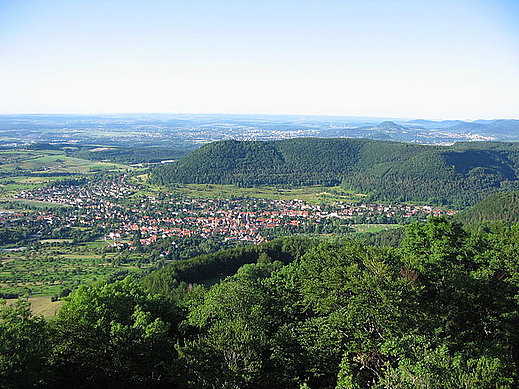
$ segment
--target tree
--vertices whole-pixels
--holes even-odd
[[[275,381],[271,377],[276,374],[269,360],[270,350],[270,337],[276,318],[269,310],[272,304],[271,300],[262,284],[262,279],[281,266],[280,262],[269,263],[249,264],[241,268],[236,275],[211,288],[202,301],[191,308],[188,319],[191,325],[198,329],[199,333],[194,339],[186,341],[184,346],[179,347],[180,356],[186,365],[189,372],[189,379],[196,388],[264,388],[271,387]]]
[[[164,298],[148,294],[138,284],[128,277],[123,280],[110,283],[98,283],[91,286],[81,286],[66,299],[56,319],[52,324],[54,333],[52,363],[56,378],[55,385],[91,388],[103,386],[114,388],[159,386],[174,383],[178,372],[174,344],[178,337],[177,326],[181,319],[180,312],[176,305]]]
[[[386,342],[402,336],[416,325],[416,308],[412,300],[416,293],[411,281],[400,274],[401,262],[397,252],[393,250],[378,249],[352,242],[341,244],[325,244],[307,253],[294,269],[301,300],[300,304],[307,312],[308,319],[298,329],[299,341],[307,355],[306,366],[310,365],[303,374],[314,371],[307,379],[310,386],[331,387],[335,385],[338,376],[343,386],[347,382],[354,387],[364,388],[377,381],[383,373],[384,364],[391,362],[396,356],[384,352],[383,347]]]
[[[5,388],[24,388],[33,387],[42,382],[47,373],[46,359],[48,355],[49,345],[46,323],[43,318],[31,317],[30,306],[26,300],[18,300],[15,304],[3,305],[0,309],[0,387]]]

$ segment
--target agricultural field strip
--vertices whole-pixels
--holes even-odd
[[[103,249],[107,244],[103,241],[99,241],[100,245],[92,247],[90,243],[73,245],[66,241],[61,242],[49,242],[31,247],[22,252],[0,253],[0,287],[3,293],[10,293],[18,295],[45,296],[59,295],[65,289],[71,290],[82,284],[89,283],[106,278],[115,272],[130,269],[134,272],[144,271],[149,265],[145,264],[138,267],[128,264],[121,264],[117,260],[121,253],[105,253]]]
[[[312,204],[332,204],[337,201],[344,201],[359,202],[365,199],[367,195],[354,193],[350,191],[346,191],[340,187],[324,187],[318,186],[298,188],[259,187],[249,188],[236,187],[235,185],[203,184],[177,184],[174,189],[175,193],[182,194],[189,197],[214,198],[245,197],[250,197],[274,200],[287,200],[300,199]]]
[[[34,189],[42,185],[47,185],[55,181],[62,179],[64,174],[67,178],[77,178],[86,175],[88,176],[97,172],[120,172],[131,170],[129,166],[118,164],[103,162],[95,162],[73,157],[68,157],[64,151],[50,150],[39,151],[29,150],[0,150],[0,195],[6,199],[18,191]]]

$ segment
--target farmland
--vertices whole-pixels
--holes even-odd
[[[66,150],[32,150],[17,149],[13,150],[0,150],[0,198],[5,198],[23,190],[29,190],[53,183],[60,180],[92,175],[96,173],[110,173],[126,171],[128,167],[124,165],[102,162],[94,162],[82,159],[66,156]]]
[[[249,188],[243,188],[232,185],[210,184],[176,184],[171,190],[176,193],[195,198],[230,198],[234,197],[251,198],[259,198],[271,200],[283,200],[288,201],[298,199],[314,204],[330,204],[339,201],[345,201],[358,202],[365,199],[366,195],[345,190],[339,186],[335,187],[327,187],[315,186],[299,188],[281,188],[268,186]]]
[[[366,196],[336,187],[279,188],[275,187],[242,188],[231,185],[177,184],[166,188],[148,184],[146,169],[104,162],[95,162],[67,156],[66,150],[0,150],[0,195],[0,222],[2,226],[0,240],[0,288],[5,296],[26,296],[34,298],[63,296],[78,286],[109,278],[117,279],[127,274],[145,274],[171,261],[181,260],[240,244],[256,244],[282,236],[295,234],[327,236],[331,238],[351,233],[377,232],[432,215],[446,214],[442,209],[406,204],[375,204],[366,202]]]
[[[65,291],[74,289],[81,284],[87,284],[104,279],[114,274],[138,273],[143,271],[150,266],[139,262],[138,254],[128,255],[118,252],[111,252],[105,253],[104,249],[108,244],[102,240],[98,240],[80,244],[65,240],[52,239],[54,240],[43,240],[37,244],[33,244],[24,250],[0,253],[0,287],[3,294],[29,295],[33,297],[50,296],[60,296]]]

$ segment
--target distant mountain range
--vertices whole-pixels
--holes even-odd
[[[477,120],[472,122],[457,120],[448,120],[442,121],[336,116],[247,115],[141,114],[91,115],[0,115],[0,147],[10,147],[42,142],[51,143],[98,144],[114,146],[172,146],[186,150],[198,147],[204,143],[225,139],[246,140],[275,140],[299,137],[352,138],[363,138],[400,141],[423,144],[450,144],[461,141],[493,140],[500,141],[519,141],[519,120]]]
[[[453,143],[457,141],[493,140],[506,141],[515,141],[519,140],[519,120],[480,120],[472,122],[466,122],[458,120],[448,120],[439,122],[426,120],[414,120],[406,122],[399,122],[385,121],[372,127],[361,127],[366,131],[371,131],[374,133],[367,136],[372,138],[374,134],[383,134],[385,139],[435,144],[442,143]]]
[[[506,190],[519,189],[519,144],[512,143],[486,142],[459,143],[449,147],[421,145],[363,139],[298,138],[286,140],[265,142],[249,141],[221,141],[205,145],[187,155],[177,162],[160,167],[152,172],[151,181],[161,184],[182,183],[233,184],[240,186],[274,185],[293,187],[313,185],[339,185],[358,192],[369,194],[372,200],[413,201],[465,205],[473,204],[490,194]],[[393,124],[385,123],[383,128],[393,128]]]
[[[465,128],[469,129],[498,130],[511,130],[519,128],[519,120],[511,119],[480,120],[470,122],[470,121],[453,120],[435,121],[418,119],[405,122],[401,124],[412,126],[418,126],[429,129],[448,129]]]

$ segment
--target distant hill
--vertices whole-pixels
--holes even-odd
[[[456,215],[456,220],[461,222],[466,225],[473,226],[503,222],[507,224],[519,223],[519,191],[514,191],[512,192],[496,193],[486,198],[481,202],[463,211]]]
[[[365,127],[364,130],[367,131],[366,138],[370,139],[381,140],[395,140],[394,137],[398,136],[411,130],[410,128],[395,123],[391,121],[385,121],[380,123],[374,127]]]
[[[176,163],[160,167],[153,171],[151,181],[159,184],[180,183],[200,183],[233,184],[246,187],[265,185],[275,185],[293,187],[316,185],[332,186],[339,185],[363,193],[369,193],[372,200],[422,201],[460,205],[474,204],[488,195],[499,191],[519,189],[519,143],[483,142],[460,143],[450,147],[431,146],[363,139],[295,138],[287,140],[263,142],[253,141],[221,141],[205,145],[189,154]]]
[[[460,123],[450,126],[446,127],[445,130],[450,131],[456,132],[461,131],[469,131],[474,132],[476,131],[481,132],[491,128],[493,124],[494,123],[488,123],[468,122],[460,122]]]
[[[509,120],[501,119],[499,120],[495,120],[490,123],[487,123],[487,130],[489,130],[493,132],[494,133],[502,132],[511,133],[517,133],[518,130],[519,132],[519,120]]]
[[[389,131],[395,130],[402,131],[400,130],[405,130],[406,128],[391,121],[386,121],[377,125],[375,128],[382,130]]]
[[[487,135],[492,135],[497,137],[506,139],[511,136],[516,136],[519,129],[519,120],[511,119],[479,120],[471,122],[456,120],[433,121],[429,120],[418,119],[405,122],[398,122],[401,126],[414,128],[417,126],[432,130],[442,130],[455,133],[462,132],[478,132]]]
[[[420,119],[416,119],[400,124],[407,126],[414,127],[418,126],[429,129],[444,129],[455,126],[460,125],[464,123],[471,123],[469,122],[465,122],[458,120],[453,120],[435,121]]]

